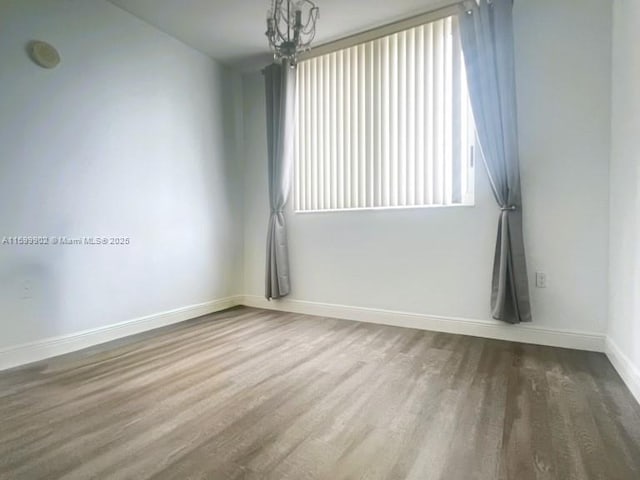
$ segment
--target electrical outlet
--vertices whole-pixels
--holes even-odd
[[[546,273],[542,272],[536,272],[536,288],[546,288],[547,286],[547,278]]]

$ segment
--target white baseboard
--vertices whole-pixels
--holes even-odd
[[[195,318],[229,308],[240,304],[241,297],[233,296],[150,315],[107,326],[37,341],[11,347],[0,349],[0,370],[7,369],[75,351],[176,323]]]
[[[634,364],[622,351],[610,337],[606,337],[606,347],[605,351],[608,358],[635,398],[640,404],[640,370]]]
[[[268,301],[261,296],[243,295],[241,303],[247,306],[350,320],[465,335],[541,345],[600,352],[604,352],[605,338],[603,334],[542,328],[531,325],[508,325],[498,321],[457,318],[405,312],[339,305],[287,299]]]
[[[264,297],[249,295],[238,295],[138,318],[113,325],[0,349],[0,370],[7,369],[75,351],[194,318],[238,305],[335,318],[396,326],[534,344],[601,352],[605,351],[605,336],[600,334],[541,328],[529,325],[507,325],[497,321],[469,319],[339,305],[288,299],[268,301]],[[625,369],[626,374],[620,373],[623,378],[638,378],[629,361],[619,360],[617,364],[630,365]],[[627,359],[620,353],[619,358]],[[620,370],[612,358],[612,363]]]

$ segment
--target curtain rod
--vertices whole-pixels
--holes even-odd
[[[401,20],[388,24],[373,28],[339,39],[327,42],[318,46],[307,52],[300,54],[299,61],[303,61],[357,45],[368,42],[419,26],[445,18],[459,13],[465,2],[459,0],[453,3],[450,1],[445,3],[441,2],[439,6],[429,11]]]

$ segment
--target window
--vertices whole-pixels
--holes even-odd
[[[296,211],[310,211],[454,205],[473,204],[473,156],[475,133],[471,114],[456,17],[452,16],[364,43],[299,62],[297,74],[297,124],[295,144],[294,207]]]

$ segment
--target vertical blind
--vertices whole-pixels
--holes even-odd
[[[473,147],[475,136],[460,45],[457,20],[454,16],[341,50],[303,61],[298,65],[294,181],[294,209],[303,211],[405,207],[469,204],[473,202]]]

